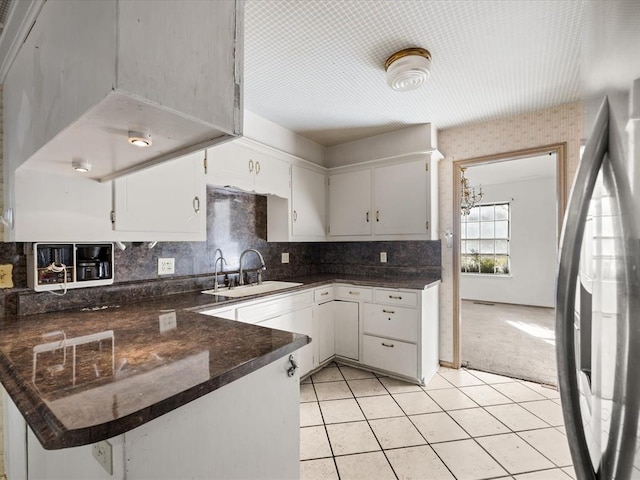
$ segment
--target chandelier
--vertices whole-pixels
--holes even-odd
[[[461,179],[460,177],[461,195],[460,201],[461,213],[463,215],[469,215],[470,211],[476,204],[482,200],[483,196],[482,188],[480,185],[479,191],[476,195],[475,187],[470,187],[468,179],[464,175],[467,168],[465,167],[461,167]]]

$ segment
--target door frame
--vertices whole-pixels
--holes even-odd
[[[453,348],[453,368],[460,368],[462,363],[461,352],[461,309],[460,286],[460,221],[459,217],[460,207],[460,184],[461,168],[504,161],[520,159],[554,153],[556,154],[556,213],[558,226],[557,231],[557,241],[559,245],[564,215],[567,203],[567,186],[566,182],[567,176],[567,143],[559,143],[513,151],[494,154],[478,157],[453,161],[453,239]]]

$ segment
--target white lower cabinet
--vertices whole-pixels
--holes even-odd
[[[284,294],[264,300],[249,301],[201,312],[207,314],[308,335],[313,341],[299,351],[300,375],[304,376],[335,357],[348,363],[394,375],[425,385],[439,367],[439,327],[438,282],[420,290],[380,288],[346,284],[333,284],[290,294]]]
[[[335,300],[335,355],[355,360],[359,359],[359,302]]]
[[[108,473],[92,455],[92,445],[53,450],[45,450],[26,423],[14,403],[5,392],[3,396],[5,423],[4,435],[6,475],[9,480],[172,480],[180,478],[205,479],[244,479],[267,478],[280,479],[299,478],[300,423],[299,418],[299,375],[288,376],[289,356],[285,356],[220,388],[121,435],[107,439],[112,448],[112,473]],[[208,355],[201,358],[203,366],[208,369]]]
[[[394,373],[410,377],[417,377],[417,346],[415,344],[368,335],[363,335],[363,354],[362,363],[377,368]]]
[[[305,375],[318,366],[318,344],[315,340],[317,336],[312,307],[313,294],[310,290],[295,293],[279,295],[265,300],[251,300],[239,303],[232,307],[220,307],[199,312],[207,315],[260,325],[265,327],[307,335],[311,338],[312,342],[301,348],[297,354],[299,362],[301,376]]]
[[[304,334],[311,338],[315,338],[313,324],[312,306],[308,307],[272,318],[258,323],[258,325],[280,330]],[[316,345],[313,341],[300,349],[298,358],[299,362],[300,374],[305,375],[314,369],[317,364],[315,360],[317,356],[314,351]]]
[[[317,330],[318,358],[320,364],[331,358],[335,355],[335,304],[337,303],[332,300],[321,304],[314,305],[313,312]]]

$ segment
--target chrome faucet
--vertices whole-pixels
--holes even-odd
[[[267,269],[262,254],[258,250],[254,249],[246,249],[241,253],[239,261],[239,285],[244,285],[243,270],[243,265],[242,263],[244,255],[248,253],[248,252],[252,252],[256,253],[259,257],[261,262],[261,270],[257,270],[258,278],[258,284],[262,284],[262,271]]]
[[[220,271],[224,270],[222,265],[227,263],[223,256],[221,249],[217,248],[214,252],[214,259],[215,257],[214,266],[214,291],[218,291],[219,284],[218,279],[218,262],[220,262]],[[218,254],[219,252],[219,256],[217,256]]]

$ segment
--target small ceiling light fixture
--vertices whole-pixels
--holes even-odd
[[[82,173],[86,173],[90,171],[91,169],[91,163],[87,160],[79,158],[73,158],[72,161],[72,167],[77,171]]]
[[[465,167],[461,167],[461,176],[460,180],[461,194],[460,203],[461,211],[461,215],[469,215],[472,208],[476,206],[477,203],[481,201],[484,195],[480,185],[479,190],[477,194],[474,187],[470,187],[468,179],[464,175],[467,168]]]
[[[422,48],[414,47],[401,50],[391,55],[385,62],[385,67],[388,86],[397,91],[407,91],[419,88],[428,78],[430,74],[431,60],[431,55],[429,51]]]
[[[128,131],[128,141],[133,145],[139,147],[147,147],[152,145],[151,135],[149,132],[135,131]]]

